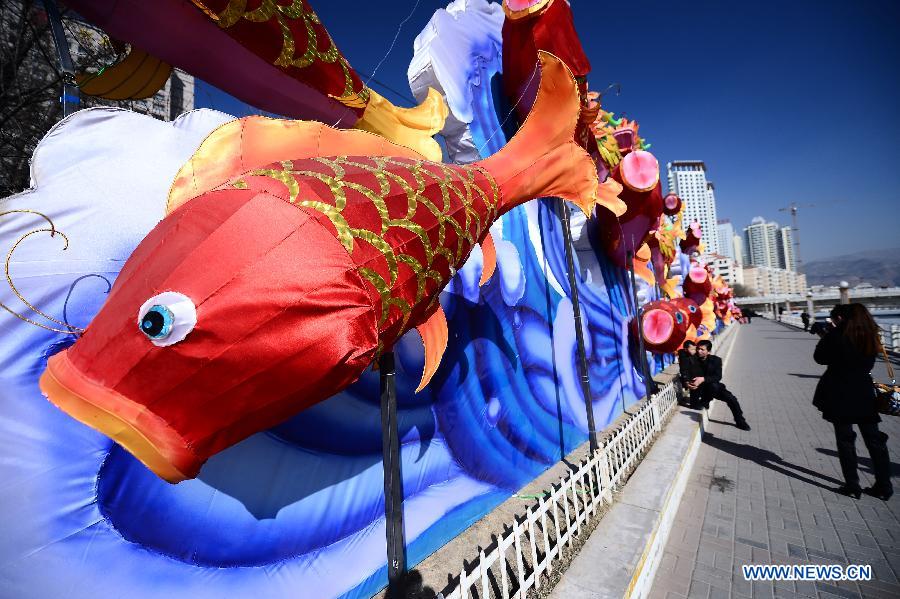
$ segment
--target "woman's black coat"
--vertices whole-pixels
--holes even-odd
[[[874,365],[875,357],[863,355],[849,342],[840,327],[828,332],[818,343],[814,353],[815,362],[828,366],[816,388],[813,403],[822,413],[824,419],[836,423],[867,423],[880,422],[880,418],[876,409],[873,382],[870,374]]]

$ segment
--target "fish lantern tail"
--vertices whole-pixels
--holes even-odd
[[[598,193],[599,181],[594,162],[583,148],[577,144],[574,137],[581,107],[576,81],[567,66],[559,58],[541,50],[539,57],[541,72],[540,86],[531,111],[516,135],[497,153],[476,164],[489,172],[501,189],[501,214],[532,199],[543,197],[560,197],[575,203],[589,217],[600,198]]]

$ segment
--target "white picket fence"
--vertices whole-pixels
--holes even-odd
[[[677,380],[664,385],[659,392],[637,406],[637,410],[600,443],[600,448],[569,473],[534,505],[528,507],[523,517],[516,518],[487,552],[481,549],[476,562],[460,571],[459,584],[446,599],[490,598],[525,599],[528,590],[540,588],[542,574],[551,574],[563,548],[571,544],[581,531],[598,513],[601,507],[613,501],[613,491],[623,484],[673,411],[680,390]]]

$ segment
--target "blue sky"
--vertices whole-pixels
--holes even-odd
[[[682,159],[703,159],[716,186],[719,218],[730,218],[738,229],[757,214],[789,225],[789,217],[777,209],[793,202],[817,206],[801,209],[800,226],[804,261],[862,250],[900,247],[900,115],[900,2],[893,0],[834,1],[792,0],[747,2],[635,0],[572,0],[577,27],[592,65],[591,88],[600,90],[613,82],[621,83],[621,95],[606,97],[605,107],[638,120],[660,163]],[[447,2],[420,0],[376,2],[318,0],[312,3],[340,49],[365,79],[385,57],[371,86],[398,104],[411,104],[406,76],[413,40],[435,10]],[[197,103],[245,115],[253,109],[203,84],[197,91]],[[392,50],[388,52],[399,25],[411,13]]]

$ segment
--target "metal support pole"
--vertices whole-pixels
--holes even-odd
[[[404,593],[403,584],[406,571],[406,561],[403,514],[403,489],[401,473],[397,411],[394,356],[393,352],[385,352],[379,360],[381,403],[381,416],[383,456],[385,512],[387,551],[388,586],[386,597],[390,599],[401,598]]]
[[[76,111],[80,102],[79,93],[75,78],[74,67],[65,33],[63,28],[59,11],[54,0],[48,0],[43,3],[47,13],[55,46],[57,51],[62,73],[63,85],[62,95],[60,99],[64,118]]]
[[[655,382],[650,375],[650,371],[643,340],[642,317],[642,311],[639,304],[637,292],[633,261],[633,253],[629,250],[626,255],[626,263],[630,278],[635,316],[637,322],[638,340],[640,356],[640,364],[645,383],[646,393],[648,398],[653,394],[657,392],[657,388]]]
[[[582,325],[582,319],[579,300],[579,294],[576,282],[574,259],[574,249],[570,226],[570,211],[567,203],[559,197],[557,200],[561,206],[563,231],[569,283],[575,323],[577,352],[578,352],[578,366],[582,391],[584,396],[586,407],[590,452],[594,453],[598,448],[589,375]]]

